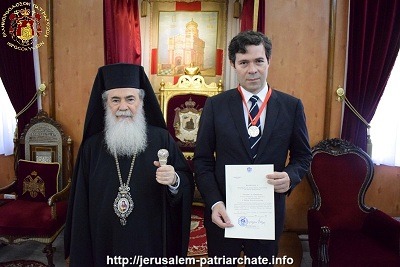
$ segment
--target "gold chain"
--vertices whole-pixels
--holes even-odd
[[[119,163],[117,155],[115,154],[114,156],[116,164],[118,176],[120,184],[121,187],[128,186],[131,178],[134,164],[136,158],[136,154],[133,155],[132,161],[130,167],[126,184],[123,184],[122,179],[122,175],[121,175]]]

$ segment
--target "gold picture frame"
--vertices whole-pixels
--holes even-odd
[[[199,68],[203,76],[216,76],[217,39],[218,27],[218,11],[159,11],[157,62],[157,75],[183,75],[186,67],[195,66]]]
[[[218,78],[222,77],[225,53],[226,37],[226,28],[228,1],[217,0],[205,1],[158,1],[154,0],[150,2],[151,14],[151,42],[150,46],[151,54],[150,65],[152,80],[155,84],[159,82],[160,78],[177,77],[183,75],[185,67],[195,66],[200,68],[201,75],[207,77]]]

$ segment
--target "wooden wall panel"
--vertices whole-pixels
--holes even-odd
[[[374,178],[366,194],[365,203],[369,206],[375,207],[385,212],[394,217],[400,217],[400,167],[393,167],[382,165],[375,166],[374,165],[374,169],[375,173]]]
[[[14,169],[14,156],[12,155],[8,156],[0,155],[0,188],[5,186],[12,182],[15,178]]]
[[[329,22],[329,1],[315,1],[312,5],[307,1],[294,1],[266,0],[266,34],[272,39],[272,56],[268,79],[269,83],[274,87],[302,99],[305,109],[311,142],[313,144],[322,138],[324,117],[325,100],[325,93],[328,46]]]
[[[344,86],[345,76],[346,53],[347,41],[348,13],[349,0],[338,0],[337,3],[336,28],[335,33],[334,66],[332,77],[333,79],[333,87],[330,93],[332,98],[331,105],[331,114],[329,134],[329,138],[338,137],[340,136],[343,103],[337,100],[336,89],[340,86]]]
[[[56,118],[64,127],[65,132],[70,135],[74,142],[74,154],[76,155],[81,141],[84,121],[88,102],[93,83],[98,67],[104,65],[103,22],[103,0],[68,1],[54,0],[54,25],[53,29],[54,37],[54,46],[55,106]]]

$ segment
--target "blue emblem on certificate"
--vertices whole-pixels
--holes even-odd
[[[245,217],[243,216],[238,219],[238,224],[241,226],[246,226],[248,223],[248,219]]]

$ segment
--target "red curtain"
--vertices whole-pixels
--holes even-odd
[[[116,0],[104,0],[103,4],[104,6],[104,30],[105,64],[110,64],[122,62],[141,65],[141,45],[139,15],[138,0],[126,0],[122,1]]]
[[[10,22],[9,17],[5,17],[4,26],[6,37],[1,36],[0,41],[0,75],[11,102],[16,112],[17,113],[25,107],[36,93],[35,77],[34,72],[33,55],[33,51],[21,51],[11,47],[7,43],[9,42],[13,44],[15,43],[9,33],[8,30],[10,26]],[[31,118],[37,114],[37,104],[35,103],[18,118],[18,125],[19,135],[23,130],[24,126],[29,122]],[[17,3],[15,0],[0,0],[0,14],[5,14],[8,9]]]
[[[254,0],[244,0],[243,5],[243,7],[240,18],[241,20],[241,31],[252,30],[253,28],[253,20],[254,4]],[[257,31],[264,33],[265,33],[265,0],[259,0],[258,20],[257,25]]]
[[[384,90],[397,56],[400,45],[400,0],[382,0],[378,1],[352,0],[350,2],[348,65],[346,87],[346,96],[359,113],[364,117],[367,122],[371,121]],[[366,151],[367,146],[366,133],[366,126],[346,107],[344,114],[341,137],[352,142]]]

